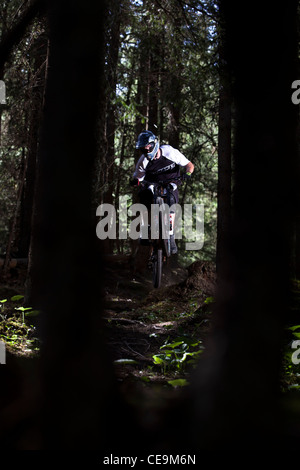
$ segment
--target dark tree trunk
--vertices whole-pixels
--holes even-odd
[[[103,449],[116,439],[121,428],[116,389],[112,389],[112,374],[103,338],[104,334],[101,320],[102,276],[103,264],[97,252],[92,187],[94,164],[98,152],[96,134],[100,98],[104,83],[104,34],[105,2],[60,1],[56,0],[49,4],[50,49],[48,82],[46,92],[45,111],[39,156],[39,176],[36,198],[36,214],[32,244],[31,280],[34,287],[32,301],[42,312],[43,345],[41,359],[43,400],[41,414],[43,429],[43,449],[74,450]]]
[[[293,271],[293,277],[299,280],[300,278],[300,200],[300,196],[296,201],[297,205],[296,210],[294,222],[293,245],[293,251],[291,257],[291,263]],[[297,127],[297,137],[298,149],[300,149],[300,108],[298,105],[298,112],[297,116],[298,120]],[[297,69],[298,69],[296,76],[299,77],[300,73],[300,61],[296,64],[298,65]],[[300,19],[298,16],[298,31],[300,31]],[[300,169],[300,163],[298,160],[298,166]]]
[[[107,113],[107,123],[106,127],[107,141],[106,170],[106,192],[104,196],[104,202],[113,204],[114,174],[115,144],[116,116],[116,107],[115,102],[116,96],[117,74],[118,56],[119,54],[120,38],[121,8],[120,3],[116,1],[111,2],[111,12],[110,29],[109,46],[107,62],[107,88],[108,92]]]
[[[183,84],[182,71],[184,67],[183,58],[183,53],[184,45],[181,33],[183,28],[184,22],[183,16],[180,12],[178,18],[172,18],[169,32],[169,36],[174,39],[174,43],[168,45],[165,43],[166,49],[170,48],[168,55],[166,50],[165,53],[165,64],[164,93],[165,108],[167,116],[166,129],[166,137],[169,144],[178,149],[180,145],[180,121],[182,109],[182,88]]]
[[[224,14],[221,8],[220,15],[220,24],[219,35],[220,39],[219,62],[220,83],[219,100],[219,117],[218,140],[218,199],[217,222],[217,240],[216,267],[219,278],[226,277],[226,255],[228,251],[228,238],[230,229],[231,213],[231,187],[232,183],[231,174],[232,170],[231,166],[232,154],[232,130],[231,121],[232,117],[231,112],[232,101],[231,96],[231,79],[227,61],[228,55],[224,26]]]
[[[106,83],[107,91],[106,122],[106,135],[107,147],[101,171],[104,172],[103,201],[105,203],[114,204],[114,199],[113,195],[115,184],[115,142],[116,120],[116,96],[117,74],[118,57],[120,42],[121,6],[119,2],[115,1],[111,3],[110,9],[111,13],[109,41],[107,63]],[[102,242],[103,249],[107,253],[113,253],[114,244],[114,240],[107,239]]]
[[[214,330],[207,344],[207,352],[200,364],[196,381],[195,397],[198,434],[198,444],[209,449],[261,449],[294,448],[293,435],[284,440],[279,403],[281,352],[281,344],[284,322],[289,310],[289,271],[291,231],[299,189],[299,174],[296,169],[297,154],[296,137],[297,109],[291,102],[290,88],[296,74],[297,48],[296,22],[298,1],[291,1],[277,8],[271,1],[264,2],[257,10],[250,5],[242,14],[239,1],[224,1],[220,3],[224,8],[226,31],[228,43],[228,61],[234,82],[233,94],[236,113],[234,210],[228,252],[227,276],[219,284],[214,320]]]
[[[169,95],[169,103],[167,104],[168,114],[167,130],[166,131],[169,144],[175,148],[179,148],[180,144],[180,126],[181,104],[181,88],[182,86],[180,76],[177,76],[175,72],[170,81],[169,88],[171,95]],[[180,74],[179,70],[177,73]]]
[[[148,53],[147,40],[141,41],[140,49],[139,66],[138,83],[136,99],[138,114],[136,121],[136,136],[140,134],[146,127],[146,123],[144,121],[148,115],[148,107],[147,105],[148,101],[147,97],[148,93],[148,85],[149,63],[149,58]],[[140,155],[136,150],[135,159],[137,161]]]
[[[159,47],[157,43],[159,38],[154,37],[150,39],[152,46],[150,53],[149,64],[148,89],[148,129],[157,134],[158,128],[158,106],[159,84]]]
[[[26,160],[25,179],[21,203],[20,224],[20,231],[18,243],[18,257],[23,258],[28,257],[30,243],[32,216],[32,210],[34,202],[34,192],[36,176],[36,168],[40,122],[42,114],[42,109],[44,97],[45,83],[47,60],[47,38],[43,36],[35,44],[32,52],[33,56],[33,73],[34,77],[31,84],[31,91],[29,98],[31,105],[28,118],[29,124],[27,143],[27,151]]]

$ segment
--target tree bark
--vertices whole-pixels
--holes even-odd
[[[46,91],[45,108],[39,155],[39,171],[36,198],[36,213],[32,243],[31,278],[34,289],[32,301],[42,312],[43,345],[41,355],[42,385],[43,400],[41,413],[43,449],[70,450],[104,450],[115,438],[118,442],[121,425],[116,388],[112,388],[113,378],[103,337],[101,293],[103,262],[97,250],[92,185],[95,160],[98,154],[97,127],[99,99],[104,87],[104,58],[105,42],[103,34],[106,2],[80,1],[63,1],[55,0],[49,3],[50,49],[48,82]]]
[[[150,38],[149,62],[148,89],[148,129],[152,131],[155,134],[157,134],[158,128],[158,107],[159,85],[159,71],[160,67],[159,62],[159,47],[158,42],[159,38],[155,36]]]
[[[34,45],[32,52],[33,70],[33,77],[31,78],[29,98],[31,104],[28,117],[29,126],[27,139],[26,164],[25,179],[21,203],[20,224],[20,232],[18,242],[18,256],[22,258],[28,257],[31,233],[32,211],[34,200],[34,191],[36,179],[36,171],[38,147],[39,137],[40,123],[42,115],[46,77],[47,57],[47,38],[44,36],[38,39]]]
[[[121,5],[115,1],[111,3],[111,16],[110,27],[109,46],[107,62],[107,94],[108,98],[107,103],[107,123],[106,127],[107,141],[107,152],[105,165],[106,169],[105,179],[106,183],[104,202],[113,204],[114,173],[115,147],[116,113],[116,107],[115,102],[116,96],[117,74],[118,57],[119,53],[120,41]]]
[[[226,268],[227,264],[226,255],[228,252],[228,239],[230,230],[231,214],[231,199],[232,193],[231,189],[232,181],[231,176],[232,170],[231,166],[232,154],[232,130],[231,121],[232,117],[231,108],[232,104],[231,93],[231,79],[228,64],[228,54],[224,26],[224,14],[221,7],[220,13],[219,40],[220,44],[219,55],[219,78],[220,82],[219,101],[219,115],[218,138],[218,186],[217,233],[216,267],[219,278],[226,278]]]
[[[137,136],[147,127],[148,123],[143,123],[141,116],[145,117],[146,121],[148,114],[148,99],[147,101],[148,85],[149,63],[147,44],[147,40],[142,40],[140,45],[139,52],[139,67],[138,82],[136,100],[137,105],[137,109],[139,114],[137,117],[135,126],[136,130],[135,132]],[[137,161],[140,155],[137,150],[135,156],[135,161]]]
[[[233,79],[233,95],[236,112],[236,133],[234,146],[235,160],[235,176],[233,217],[228,248],[228,261],[227,276],[218,286],[213,332],[207,343],[207,349],[195,380],[195,407],[192,412],[197,418],[198,433],[197,442],[207,449],[230,450],[262,449],[293,448],[298,436],[289,436],[281,421],[282,411],[279,405],[281,362],[281,343],[285,319],[289,313],[290,244],[292,226],[299,189],[299,173],[297,169],[297,144],[296,140],[297,108],[291,103],[290,88],[296,74],[297,48],[296,18],[298,2],[292,1],[276,9],[270,0],[260,5],[259,11],[249,6],[241,15],[240,3],[234,0],[224,1],[220,4],[225,8],[226,30],[229,50],[228,61]]]
[[[171,37],[174,37],[174,43],[169,45],[171,48],[169,56],[165,65],[167,70],[167,74],[165,86],[165,93],[167,116],[166,132],[168,141],[167,142],[175,148],[179,148],[180,142],[180,122],[182,103],[182,98],[181,96],[183,83],[182,82],[182,70],[184,66],[182,56],[183,58],[183,40],[177,31],[181,31],[183,24],[183,19],[180,14],[177,19],[173,19],[170,29]]]

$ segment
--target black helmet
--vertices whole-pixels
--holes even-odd
[[[159,143],[158,139],[151,131],[145,130],[139,134],[138,139],[136,143],[136,149],[143,149],[149,144],[151,144],[151,148],[146,150],[145,153],[146,157],[150,160],[154,158],[158,151],[159,147]]]

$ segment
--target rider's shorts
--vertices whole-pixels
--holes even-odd
[[[141,189],[139,192],[139,197],[140,203],[146,206],[149,212],[151,208],[151,204],[153,203],[153,194],[151,190],[149,189]],[[168,191],[168,196],[167,203],[170,208],[173,204],[178,204],[179,202],[179,193],[177,187],[176,189]]]

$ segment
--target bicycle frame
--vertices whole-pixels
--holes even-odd
[[[151,215],[151,224],[155,223],[154,230],[152,224],[151,229],[151,235],[154,233],[158,234],[157,238],[151,238],[150,243],[152,246],[152,252],[150,258],[150,263],[153,273],[153,284],[155,288],[160,287],[161,283],[162,271],[163,263],[169,258],[171,253],[170,248],[170,217],[169,212],[166,211],[164,207],[166,200],[168,196],[168,192],[171,188],[174,189],[171,183],[161,182],[154,183],[146,181],[142,181],[141,186],[151,190],[153,194],[153,203],[159,206],[159,210],[155,212],[154,216]]]

